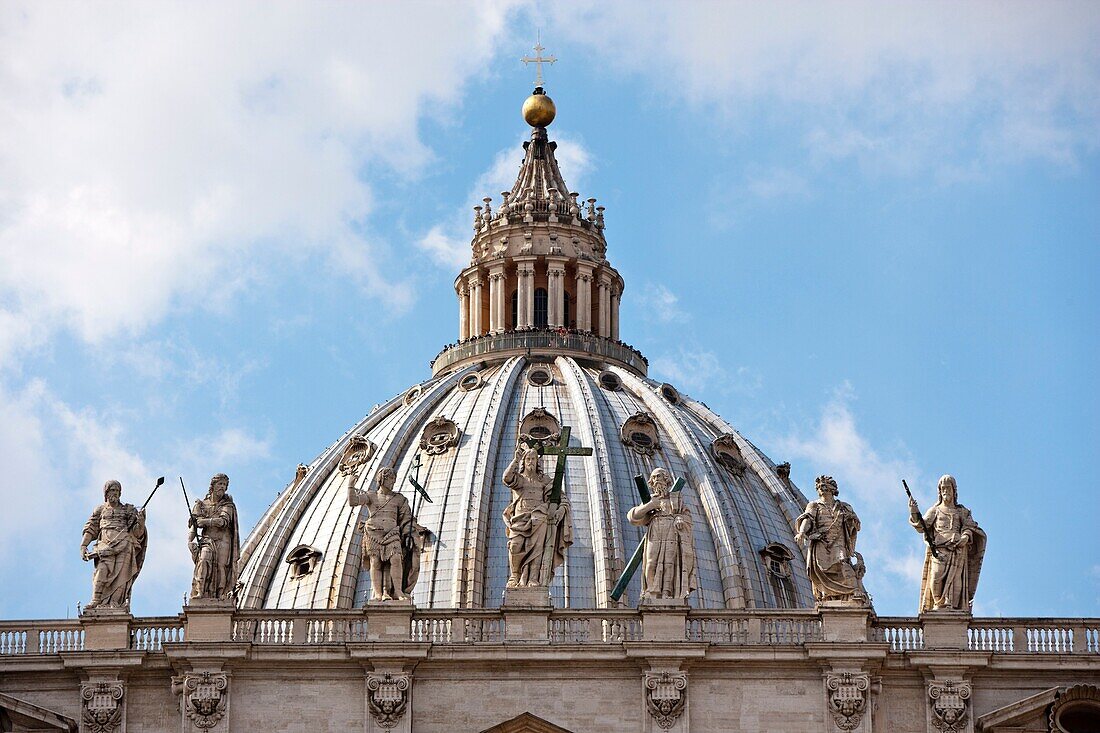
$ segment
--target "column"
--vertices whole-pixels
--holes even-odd
[[[534,322],[534,280],[535,266],[534,259],[516,258],[518,290],[517,302],[517,328],[524,328],[532,326]]]
[[[482,291],[483,281],[479,273],[473,273],[469,278],[468,282],[469,294],[469,328],[471,336],[481,336],[484,332],[484,325],[482,322]]]
[[[461,282],[458,287],[459,319],[459,341],[464,340],[470,337],[469,326],[469,317],[470,305],[469,288],[465,282]]]
[[[611,331],[610,304],[611,280],[610,275],[605,272],[601,272],[598,278],[598,316],[599,320],[598,327],[599,336],[606,337],[610,336]]]
[[[617,283],[613,288],[611,295],[611,331],[610,335],[612,339],[619,340],[620,336],[619,325],[619,313],[621,297],[621,287]]]
[[[564,302],[565,292],[564,288],[565,266],[565,261],[548,259],[547,263],[548,271],[548,323],[551,328],[564,326]]]
[[[489,329],[491,333],[498,333],[504,331],[506,326],[505,309],[506,300],[503,263],[491,267],[489,278],[490,282],[490,320]]]
[[[583,331],[592,331],[591,314],[591,292],[592,270],[591,266],[578,263],[576,284],[577,290],[577,329]]]

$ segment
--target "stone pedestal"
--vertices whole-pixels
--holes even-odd
[[[88,651],[113,650],[124,650],[130,648],[130,622],[134,619],[127,611],[120,609],[91,609],[83,612],[79,620],[84,631],[84,649]]]
[[[541,586],[518,588],[505,588],[502,607],[505,623],[505,638],[509,641],[547,641],[549,637],[549,616],[552,608],[548,587]]]
[[[184,611],[186,627],[185,638],[187,642],[228,642],[232,640],[234,604],[233,600],[192,599]]]
[[[685,600],[679,599],[642,599],[639,605],[643,627],[643,641],[682,642],[686,641],[686,624],[689,607]]]
[[[923,629],[924,643],[924,650],[941,649],[966,650],[968,646],[968,629],[972,617],[969,612],[949,610],[939,610],[920,613],[919,620]]]
[[[366,607],[366,616],[367,620],[366,637],[368,641],[405,641],[411,639],[411,629],[412,619],[415,607],[411,599],[386,601],[369,601]]]
[[[827,642],[845,642],[866,643],[870,638],[870,618],[871,608],[865,605],[842,601],[826,601],[818,604],[818,610],[821,614],[822,624],[822,641]]]

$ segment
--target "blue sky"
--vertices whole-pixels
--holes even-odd
[[[215,471],[226,471],[247,530],[294,473],[372,407],[428,375],[428,361],[457,334],[453,278],[467,251],[473,203],[511,182],[526,132],[518,111],[534,75],[518,62],[541,26],[544,45],[561,60],[545,73],[559,112],[552,129],[570,186],[607,206],[609,257],[626,279],[621,335],[650,358],[652,374],[707,402],[811,490],[814,476],[829,472],[863,519],[869,586],[880,614],[915,614],[922,542],[907,526],[902,475],[926,505],[939,475],[949,471],[990,539],[976,611],[988,615],[1095,616],[1100,602],[1100,551],[1090,473],[1100,442],[1098,367],[1100,236],[1100,8],[1088,3],[665,5],[498,2],[480,5],[118,5],[102,7],[9,3],[0,8],[0,450],[5,467],[0,485],[0,617],[63,617],[89,596],[89,568],[79,560],[79,533],[107,478],[121,478],[127,499],[139,504],[157,475],[183,475],[196,495]],[[136,613],[176,613],[189,581],[183,500],[169,483],[149,506],[153,545],[133,599]]]

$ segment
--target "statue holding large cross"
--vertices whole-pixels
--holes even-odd
[[[529,445],[518,440],[514,458],[503,474],[503,483],[513,491],[513,499],[503,514],[508,540],[510,578],[507,588],[548,587],[555,569],[564,562],[566,549],[572,544],[572,528],[570,506],[562,491],[567,456],[592,455],[591,448],[569,447],[570,427],[562,427],[559,444],[549,446]],[[542,471],[540,459],[542,454],[557,455],[557,464],[553,478]]]

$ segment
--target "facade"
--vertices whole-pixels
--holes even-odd
[[[103,601],[74,621],[0,621],[0,730],[114,733],[268,731],[543,732],[718,731],[947,733],[1100,730],[1100,619],[975,619],[969,613],[986,538],[966,508],[955,505],[953,481],[941,481],[941,504],[910,521],[930,541],[924,612],[914,618],[880,618],[863,591],[856,508],[835,500],[835,482],[819,477],[813,503],[790,481],[790,465],[776,464],[702,402],[647,377],[647,360],[620,338],[619,305],[626,284],[609,261],[603,208],[568,191],[547,132],[556,110],[540,87],[523,106],[532,131],[514,187],[476,209],[470,263],[455,279],[459,339],[434,358],[431,377],[377,406],[296,476],[237,550],[236,509],[217,477],[192,512],[191,550],[197,567],[191,600],[177,617],[135,618],[128,613],[128,589],[140,569],[144,526],[114,495],[90,519],[84,542],[104,575],[126,602]],[[98,548],[117,537],[130,551],[124,563]],[[126,517],[110,527],[101,517]]]

